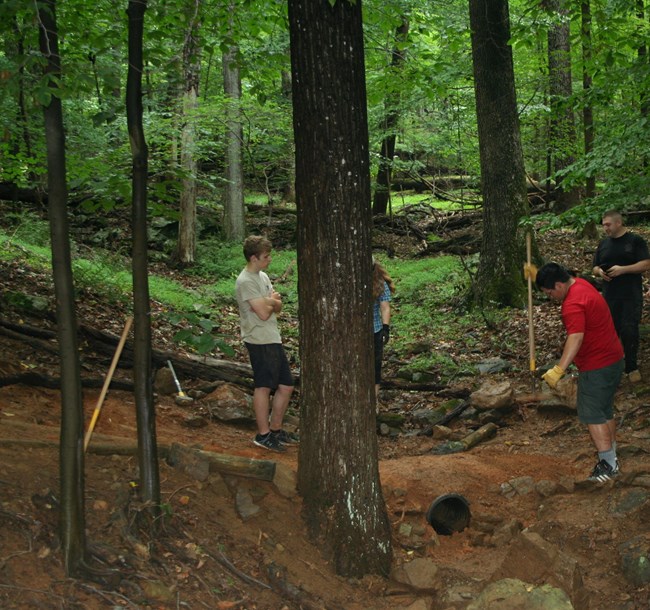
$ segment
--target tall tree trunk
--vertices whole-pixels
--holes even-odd
[[[191,265],[195,262],[196,240],[196,223],[197,177],[198,165],[196,157],[196,127],[200,73],[199,43],[198,39],[200,25],[199,14],[201,7],[201,0],[193,0],[183,51],[183,76],[184,88],[182,96],[182,111],[181,150],[180,154],[182,171],[184,176],[180,196],[180,214],[177,253],[178,262],[182,265]]]
[[[60,468],[61,488],[60,533],[66,576],[73,577],[82,575],[85,562],[86,545],[85,530],[83,432],[83,408],[78,351],[77,332],[67,210],[67,192],[64,130],[61,100],[57,83],[61,77],[61,68],[58,44],[58,36],[54,0],[45,0],[38,8],[40,49],[47,62],[45,72],[49,78],[50,102],[44,109],[45,130],[47,154],[49,209],[53,275],[56,299],[57,328],[61,365],[61,393]]]
[[[640,93],[640,109],[642,118],[647,120],[650,115],[650,96],[647,91],[642,89]],[[645,21],[645,7],[644,0],[637,0],[637,18],[641,21],[640,28],[642,32],[647,30],[648,25]],[[648,63],[648,46],[646,41],[643,41],[638,48],[638,56],[641,62]],[[646,152],[643,157],[642,162],[644,167],[647,168],[650,162],[650,155]]]
[[[593,109],[591,99],[592,82],[591,65],[593,58],[592,46],[591,13],[590,0],[583,0],[581,4],[581,33],[583,64],[583,95],[584,99],[583,114],[584,146],[585,155],[589,155],[593,152],[594,142],[594,132]],[[585,196],[589,199],[595,196],[596,188],[596,176],[592,175],[587,177]]]
[[[546,9],[558,22],[549,26],[548,35],[549,86],[551,114],[549,138],[557,187],[557,197],[554,210],[558,212],[564,211],[580,202],[580,192],[577,186],[566,191],[562,186],[562,177],[556,174],[575,162],[575,153],[576,133],[574,112],[571,105],[572,87],[571,65],[570,22],[568,12],[565,5],[566,0],[542,0]]]
[[[400,115],[400,97],[399,84],[395,85],[397,74],[405,59],[405,53],[402,46],[408,36],[409,22],[407,18],[403,17],[402,22],[396,29],[395,39],[396,43],[391,53],[391,61],[389,71],[391,76],[388,80],[392,89],[387,94],[384,102],[385,112],[382,130],[384,134],[380,149],[378,170],[372,210],[373,215],[387,214],[392,180],[392,171],[398,122]]]
[[[142,82],[142,52],[144,17],[147,6],[146,0],[130,0],[128,7],[128,67],[126,97],[127,120],[132,156],[132,200],[133,257],[132,264],[134,303],[134,383],[140,480],[140,498],[148,504],[152,524],[156,524],[160,509],[160,488],[152,382],[150,305],[148,281],[147,194],[148,152],[143,129]]]
[[[475,284],[475,297],[480,305],[492,304],[522,306],[524,302],[524,285],[521,274],[521,263],[525,260],[524,237],[518,227],[519,221],[528,209],[523,158],[515,90],[512,50],[508,43],[510,36],[508,0],[470,0],[470,18],[474,80],[477,114],[483,205],[483,231],[479,269]]]
[[[299,451],[298,488],[304,499],[304,517],[312,539],[318,540],[340,575],[359,576],[369,573],[388,573],[391,561],[391,532],[379,480],[375,414],[371,306],[371,222],[368,138],[361,2],[318,0],[289,0],[296,168],[296,192],[298,216],[298,250],[301,352],[301,427],[303,439]]]
[[[223,54],[223,70],[224,92],[226,96],[226,185],[224,206],[225,216],[224,220],[226,238],[231,241],[242,241],[246,232],[243,181],[242,153],[243,133],[240,104],[241,100],[241,84],[237,46],[231,46]]]
[[[286,183],[281,187],[282,197],[282,201],[295,203],[295,154],[293,154],[292,157],[291,164],[288,168]],[[287,111],[291,113],[291,107],[292,85],[290,72],[283,70],[281,73],[281,93],[284,100],[286,100],[287,106]],[[292,152],[295,153],[295,148]]]
[[[25,102],[25,69],[23,61],[19,61],[18,74],[18,109],[17,120],[22,129],[22,138],[26,157],[31,157],[32,151],[31,140],[29,130],[29,122]],[[17,18],[15,15],[12,20],[12,28],[15,35],[15,51],[10,56],[24,57],[25,51],[24,34],[19,27]],[[20,147],[17,142],[13,153],[18,154]],[[30,172],[30,179],[36,179],[32,172]]]

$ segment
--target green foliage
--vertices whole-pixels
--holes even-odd
[[[234,349],[224,340],[223,336],[215,333],[219,325],[213,320],[214,313],[208,305],[196,304],[191,312],[171,312],[166,316],[172,325],[183,325],[183,328],[176,332],[173,338],[178,343],[187,345],[202,355],[210,353],[216,349],[231,357],[234,355]]]

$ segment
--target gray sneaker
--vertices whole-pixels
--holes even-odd
[[[294,433],[289,433],[282,429],[278,431],[271,431],[271,435],[275,437],[275,438],[280,444],[284,446],[289,445],[295,445],[299,444],[299,437]]]
[[[286,448],[281,444],[273,434],[269,432],[265,435],[258,434],[254,437],[253,442],[256,445],[260,447],[271,451],[280,452],[285,452]]]

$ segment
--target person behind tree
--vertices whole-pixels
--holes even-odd
[[[390,339],[390,324],[391,312],[390,303],[392,295],[395,291],[393,281],[382,265],[373,257],[372,261],[373,269],[372,275],[373,313],[374,343],[374,349],[375,391],[377,402],[379,397],[379,389],[381,381],[383,353],[383,349]]]
[[[643,303],[642,274],[650,268],[650,254],[645,240],[638,235],[628,231],[619,212],[612,210],[603,213],[602,224],[606,236],[599,244],[593,258],[593,275],[603,279],[603,295],[610,309],[616,330],[619,336],[625,352],[625,371],[631,383],[641,382],[641,375],[638,369],[637,355],[639,344],[639,326],[641,319]]]
[[[272,246],[269,240],[261,236],[250,236],[244,241],[243,250],[247,264],[236,280],[235,289],[237,301],[239,307],[241,336],[248,351],[254,378],[253,405],[258,431],[253,440],[254,444],[268,450],[281,452],[286,450],[286,445],[297,443],[297,438],[283,430],[283,421],[293,390],[294,382],[278,328],[277,315],[282,309],[282,296],[273,289],[270,279],[265,272],[272,260],[271,255]]]
[[[584,279],[572,277],[565,268],[556,263],[548,263],[541,267],[537,273],[535,281],[538,288],[555,300],[561,302],[561,313],[567,336],[559,363],[542,376],[551,388],[555,388],[571,363],[575,363],[579,371],[577,395],[577,411],[580,422],[586,425],[592,440],[598,452],[598,461],[588,479],[593,481],[604,482],[618,475],[620,470],[616,452],[616,424],[613,413],[614,399],[624,368],[624,353],[607,304],[597,289]]]

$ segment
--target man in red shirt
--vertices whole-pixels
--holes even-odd
[[[614,326],[608,305],[600,293],[586,280],[572,277],[565,268],[556,263],[548,263],[539,269],[536,276],[536,284],[545,294],[562,303],[561,310],[563,323],[567,332],[567,338],[559,362],[542,377],[551,388],[555,387],[572,362],[579,369],[577,407],[579,420],[586,425],[598,453],[598,461],[589,479],[595,481],[604,482],[619,474],[619,465],[616,455],[616,425],[613,412],[614,399],[624,368],[624,352]]]

